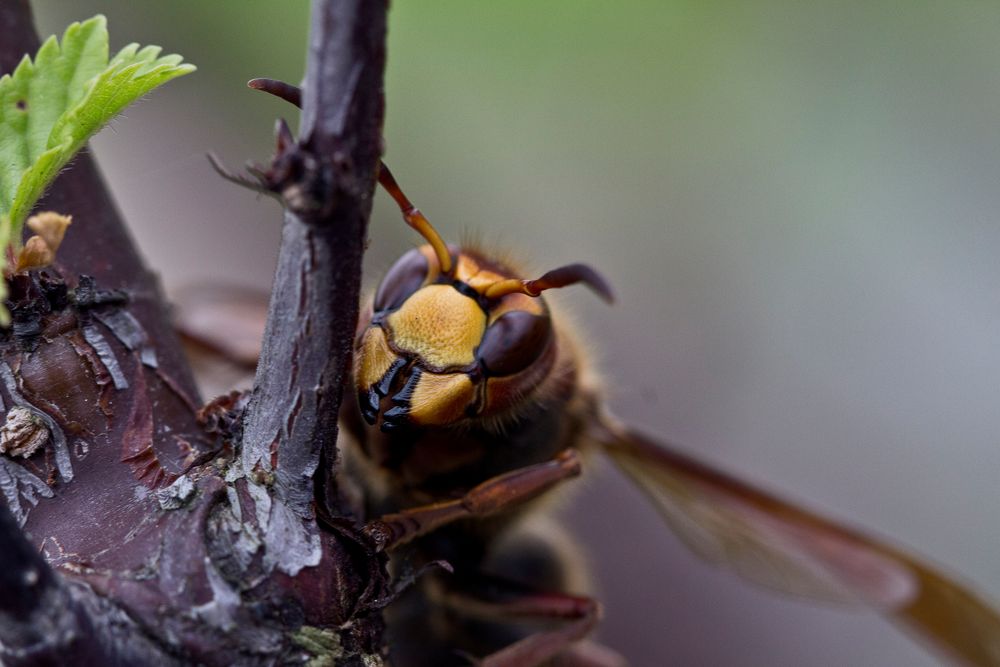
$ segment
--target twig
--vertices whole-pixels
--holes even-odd
[[[313,476],[323,457],[325,479],[332,484],[332,464],[336,459],[337,418],[358,315],[361,261],[381,150],[382,98],[386,2],[366,0],[320,0],[313,4],[312,29],[303,100],[302,130],[298,143],[290,144],[276,157],[268,174],[272,186],[281,193],[288,207],[263,346],[253,395],[244,424],[242,461],[245,472],[270,467],[275,453],[276,495],[301,517],[309,517],[314,496]],[[336,515],[337,507],[324,508]]]

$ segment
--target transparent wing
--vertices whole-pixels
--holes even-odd
[[[868,605],[936,646],[954,660],[973,665],[1000,666],[1000,614],[975,593],[929,565],[900,550],[782,500],[607,420],[593,427],[592,434],[618,466],[647,493],[672,529],[697,555],[732,570],[745,579],[792,595]]]

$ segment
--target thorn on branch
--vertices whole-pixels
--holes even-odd
[[[247,165],[247,171],[254,179],[233,175],[221,166],[212,154],[209,158],[216,170],[226,179],[253,190],[277,196],[289,210],[305,220],[320,219],[330,213],[332,205],[323,206],[319,202],[337,200],[329,193],[333,185],[347,196],[355,198],[360,192],[353,163],[348,152],[339,150],[333,152],[325,169],[312,157],[316,152],[297,143],[286,121],[279,119],[276,123],[276,152],[270,167],[266,169],[254,164]],[[254,78],[247,83],[249,88],[271,94],[301,108],[303,91],[297,86],[271,78]]]
[[[336,154],[331,159],[332,168],[324,165],[313,157],[313,152],[299,144],[286,121],[279,119],[275,127],[276,152],[268,168],[251,162],[245,166],[246,174],[233,173],[212,153],[207,154],[208,160],[216,172],[224,179],[258,193],[276,198],[290,211],[305,222],[322,220],[330,214],[330,204],[323,204],[333,199],[329,195],[332,180],[331,172],[336,171],[340,181],[352,171],[347,159]]]
[[[302,93],[301,88],[292,84],[269,78],[256,78],[249,81],[247,85],[252,89],[269,93],[286,101],[301,109]]]
[[[248,175],[235,173],[223,164],[219,157],[211,151],[205,155],[214,171],[225,180],[260,194],[272,197],[280,201],[282,197],[265,185],[263,168],[253,163],[247,163],[245,168]]]

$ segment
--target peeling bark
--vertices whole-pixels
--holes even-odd
[[[338,413],[344,381],[350,370],[351,350],[358,318],[361,264],[381,148],[381,125],[383,113],[382,74],[384,67],[385,3],[359,0],[315,3],[303,102],[302,132],[299,142],[283,147],[267,175],[268,187],[281,194],[288,205],[275,281],[253,396],[245,421],[242,465],[246,474],[258,466],[269,471],[272,446],[277,445],[277,488],[279,498],[299,516],[307,516],[313,496],[312,479],[322,454],[325,462],[334,463]],[[331,487],[326,511],[336,510]]]
[[[262,356],[250,401],[232,395],[198,410],[199,399],[155,279],[142,262],[90,156],[85,151],[57,181],[38,208],[71,214],[75,220],[54,266],[14,277],[9,302],[16,326],[0,335],[0,397],[5,411],[19,407],[9,440],[18,447],[0,456],[0,658],[4,664],[185,664],[273,664],[323,658],[345,664],[380,663],[383,650],[381,609],[390,597],[384,558],[348,517],[335,488],[336,420],[356,326],[361,259],[380,153],[386,5],[362,0],[317,0],[314,5],[301,140],[284,144],[267,173],[288,207]],[[39,45],[25,0],[0,3],[0,72],[8,72]]]

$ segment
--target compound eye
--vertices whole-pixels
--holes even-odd
[[[429,267],[427,259],[418,249],[413,249],[404,254],[391,268],[384,278],[377,291],[373,307],[376,312],[397,309],[415,292],[421,287],[427,278]]]
[[[525,369],[541,356],[551,337],[551,322],[547,315],[536,315],[525,311],[515,310],[503,314],[488,327],[484,334],[477,356],[490,375],[495,376],[503,376],[512,375]]]

